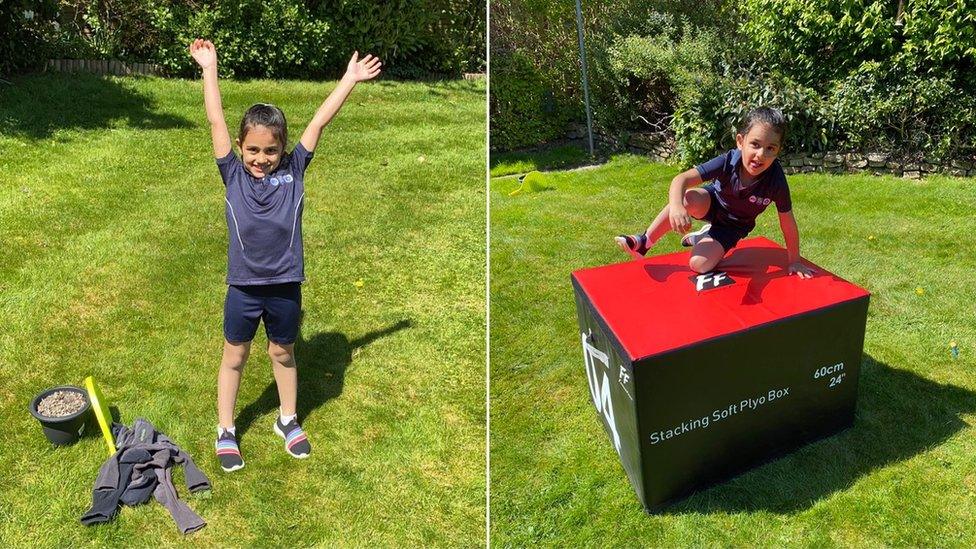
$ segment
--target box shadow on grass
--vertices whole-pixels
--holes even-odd
[[[860,379],[859,398],[854,425],[841,433],[814,443],[791,454],[713,488],[700,492],[659,512],[668,515],[692,513],[722,513],[763,511],[787,514],[805,510],[821,499],[852,486],[861,477],[884,466],[911,458],[943,442],[968,425],[959,416],[976,412],[976,393],[956,386],[939,384],[907,371],[894,368],[863,354]]]
[[[412,326],[412,321],[408,319],[369,333],[351,341],[345,334],[338,332],[321,332],[307,339],[300,333],[295,345],[295,356],[300,368],[300,377],[297,400],[297,414],[300,421],[304,421],[316,409],[342,393],[345,374],[352,361],[353,352],[357,349],[368,345],[376,340]],[[276,383],[272,380],[259,397],[244,407],[239,414],[236,421],[238,437],[242,436],[257,418],[278,409],[279,401]]]

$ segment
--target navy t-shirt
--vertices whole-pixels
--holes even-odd
[[[755,226],[755,220],[771,202],[775,203],[779,213],[791,212],[791,198],[784,171],[777,159],[747,187],[743,187],[739,177],[741,162],[741,151],[734,149],[695,167],[703,181],[710,182],[704,187],[713,189],[711,194],[718,202],[714,211],[716,221],[750,232]]]
[[[274,172],[262,178],[253,177],[233,151],[216,162],[225,186],[226,218],[229,233],[228,248],[228,271],[226,281],[228,285],[263,285],[305,281],[301,225],[304,193],[304,172],[313,155],[299,142],[290,154],[285,155]]]

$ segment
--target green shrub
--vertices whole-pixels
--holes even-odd
[[[780,109],[789,123],[784,150],[816,151],[825,149],[830,140],[830,121],[825,113],[823,104],[816,92],[799,84],[779,72],[765,72],[753,66],[734,63],[722,63],[717,74],[704,76],[682,100],[674,115],[673,124],[679,157],[687,166],[712,158],[718,152],[735,146],[734,137],[739,125],[749,111],[761,105]]]
[[[817,87],[849,72],[864,60],[884,58],[893,54],[896,48],[894,20],[898,3],[885,0],[745,0],[742,4],[745,17],[742,33],[773,67],[793,75],[804,84]]]
[[[522,56],[518,63],[528,63],[536,74],[533,78],[546,82],[546,86],[555,96],[555,102],[582,105],[583,93],[581,85],[580,60],[573,2],[559,2],[552,0],[492,0],[491,5],[491,17],[490,40],[492,65],[491,84],[493,95],[496,87],[509,85],[500,78],[498,69],[513,70],[506,57]],[[587,2],[586,8],[592,9],[594,3]]]
[[[352,51],[370,52],[383,59],[387,73],[395,76],[412,77],[430,74],[443,74],[458,75],[464,72],[484,71],[486,38],[485,5],[475,0],[330,0],[308,3],[317,17],[328,22],[333,30],[333,42],[336,46],[327,60],[327,65],[344,67]]]
[[[56,11],[56,4],[54,0],[6,0],[0,3],[0,74],[6,75],[19,71],[40,66],[44,61],[49,50],[47,38],[57,33],[58,27],[53,18]]]
[[[747,22],[742,27],[743,34],[774,67],[790,74],[806,85],[819,89],[828,88],[834,79],[843,78],[867,61],[884,61],[907,62],[928,74],[937,74],[945,70],[971,70],[976,62],[976,10],[971,2],[956,0],[916,0],[905,2],[901,28],[895,24],[899,2],[884,0],[743,0],[742,7]]]
[[[196,68],[186,51],[190,40],[199,37],[210,39],[217,45],[223,74],[234,77],[340,77],[353,50],[378,55],[384,62],[385,74],[396,77],[454,76],[485,69],[485,8],[476,0],[385,0],[370,2],[363,0],[60,0],[62,25],[73,32],[46,39],[58,56],[80,56],[156,62],[172,75],[193,76]]]
[[[568,106],[559,102],[549,83],[543,80],[529,58],[520,52],[513,52],[508,54],[497,53],[492,56],[492,73],[490,106],[491,148],[498,150],[508,150],[536,145],[563,136],[573,115]]]
[[[789,121],[786,150],[822,151],[827,148],[884,149],[903,157],[969,158],[976,154],[976,11],[968,0],[920,0],[904,3],[906,13],[896,26],[897,2],[874,0],[747,0],[733,5],[710,0],[699,4],[676,0],[593,0],[584,4],[592,108],[597,129],[619,138],[635,130],[653,130],[673,135],[681,160],[690,165],[734,145],[735,127],[749,109],[762,105],[780,108]],[[568,119],[581,122],[584,115],[573,5],[549,0],[497,0],[492,2],[492,91],[530,103],[539,101],[531,90],[551,89],[554,104],[567,105]],[[492,97],[492,146],[504,148],[515,142],[524,147],[544,134],[533,127],[549,114],[537,108],[518,109],[519,116],[496,116],[496,99]],[[518,98],[495,65],[508,59],[495,53],[496,44],[504,55],[523,52],[522,83],[532,89]],[[495,135],[517,135],[520,139],[497,141]],[[508,132],[507,124],[518,124],[518,131]]]
[[[212,40],[217,48],[222,74],[226,76],[270,77],[298,77],[322,73],[328,49],[333,45],[327,23],[313,19],[302,4],[286,0],[240,0],[235,2],[221,2],[196,9],[175,3],[171,6],[160,3],[148,8],[153,27],[159,30],[158,43],[154,51],[145,52],[171,73],[188,76],[196,74],[196,66],[187,53],[187,46],[196,36]]]
[[[722,49],[715,33],[707,29],[696,29],[686,22],[679,25],[667,14],[658,14],[659,29],[649,29],[652,33],[644,36],[633,35],[614,37],[604,55],[595,56],[595,74],[598,78],[594,90],[596,119],[601,128],[612,133],[612,129],[650,129],[661,130],[667,127],[669,118],[682,98],[694,93],[696,82],[712,71]]]
[[[970,94],[962,94],[952,85],[956,79],[952,73],[940,75],[920,75],[903,66],[882,64],[877,62],[866,62],[845,78],[835,81],[827,102],[837,129],[838,141],[842,147],[865,150],[887,150],[909,158],[942,159],[961,156],[972,150],[976,136],[976,99]]]
[[[589,0],[582,3],[592,108],[596,127],[615,134],[619,129],[642,125],[641,119],[627,110],[635,102],[610,65],[610,49],[618,37],[649,36],[664,32],[680,37],[682,23],[686,21],[701,28],[734,28],[735,14],[724,1],[706,0],[695,4],[676,0]],[[530,60],[538,78],[553,92],[553,103],[570,106],[571,119],[581,124],[585,119],[575,9],[572,2],[549,0],[492,0],[490,37],[492,64],[491,87],[492,99],[501,86],[507,86],[498,73],[498,59],[518,51]],[[506,132],[499,125],[507,122],[492,117],[492,147],[498,146],[494,139],[495,132]]]

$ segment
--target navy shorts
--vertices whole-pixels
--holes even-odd
[[[301,313],[301,288],[299,282],[281,284],[254,286],[228,286],[224,307],[224,336],[227,341],[234,343],[250,342],[255,336],[259,322],[263,319],[268,340],[281,345],[294,343],[298,335]]]
[[[727,252],[736,246],[739,240],[746,237],[749,231],[718,221],[718,214],[722,209],[717,200],[717,191],[710,185],[703,186],[708,192],[710,196],[710,205],[708,210],[705,215],[704,220],[710,223],[711,227],[708,232],[709,236],[722,245],[724,251]]]

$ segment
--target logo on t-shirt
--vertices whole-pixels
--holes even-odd
[[[268,182],[273,186],[277,186],[283,183],[290,183],[294,180],[293,175],[287,174],[281,177],[272,177]]]
[[[768,198],[764,198],[755,196],[749,196],[749,202],[759,205],[766,206],[772,201]]]

